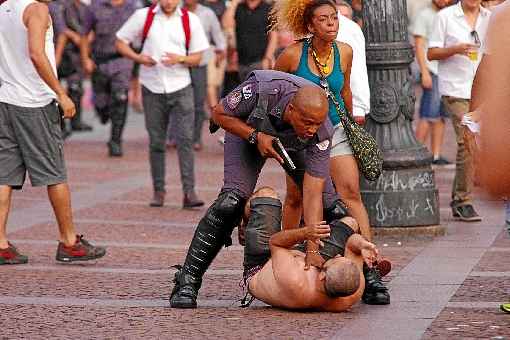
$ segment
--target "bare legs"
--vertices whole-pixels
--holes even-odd
[[[0,187],[0,248],[4,249],[8,247],[6,232],[6,227],[11,201],[12,188],[10,186],[2,185]]]
[[[350,214],[358,223],[361,233],[367,240],[371,241],[371,236],[370,225],[368,215],[361,198],[359,183],[359,170],[356,161],[352,155],[347,155],[343,156],[338,156],[331,159],[330,168],[330,172],[338,194],[347,206]]]
[[[76,232],[73,223],[71,205],[71,198],[68,183],[61,183],[63,184],[52,185],[48,186],[47,190],[48,192],[48,196],[52,205],[59,228],[60,240],[62,242],[67,246],[71,246],[75,244],[76,240]]]
[[[431,145],[430,150],[436,160],[440,156],[441,148],[443,143],[444,135],[445,123],[443,119],[439,119],[434,121],[429,121],[421,119],[417,126],[416,133],[416,137],[419,142],[425,145],[430,131],[431,141]]]

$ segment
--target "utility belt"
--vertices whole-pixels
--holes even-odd
[[[109,62],[113,60],[123,58],[123,56],[119,53],[111,53],[113,54],[95,55],[94,54],[93,59],[96,64],[104,64]]]

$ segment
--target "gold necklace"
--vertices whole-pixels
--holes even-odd
[[[331,46],[330,52],[325,63],[322,63],[319,58],[312,44],[310,44],[312,48],[311,47],[312,52],[312,56],[316,62],[323,74],[326,75],[330,73],[330,69],[329,65],[328,65],[332,57],[334,49],[333,50],[333,46]]]

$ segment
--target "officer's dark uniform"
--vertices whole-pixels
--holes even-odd
[[[103,124],[111,119],[111,138],[108,144],[112,155],[122,155],[121,144],[121,139],[127,116],[129,83],[134,65],[133,61],[120,55],[115,49],[116,33],[138,7],[137,0],[124,0],[124,3],[118,6],[113,6],[110,0],[92,0],[89,10],[90,15],[84,26],[84,34],[88,34],[92,30],[95,34],[95,38],[92,44],[92,58],[97,66],[92,76],[92,83],[94,94],[94,103],[96,111]]]
[[[175,285],[171,298],[171,304],[175,307],[189,306],[189,299],[195,301],[201,284],[201,278],[223,245],[227,246],[231,244],[231,233],[240,221],[246,201],[252,194],[265,161],[258,151],[257,147],[230,133],[226,133],[224,159],[224,185],[217,199],[210,207],[198,225],[182,270],[176,274]],[[292,127],[283,121],[282,114],[300,87],[316,85],[300,77],[277,71],[253,71],[247,80],[221,101],[226,113],[241,119],[259,131],[278,137],[299,169],[289,174],[300,187],[305,172],[316,178],[329,178],[330,140],[333,134],[333,127],[327,118],[311,140],[302,140],[297,136]],[[330,208],[324,213],[328,220],[344,217],[344,210],[339,208],[339,200],[329,179],[323,206]],[[332,213],[341,213],[341,216],[333,216]]]
[[[82,113],[81,102],[83,94],[83,88],[82,84],[84,77],[81,67],[80,56],[80,48],[72,42],[68,42],[65,47],[61,63],[58,68],[59,77],[66,80],[68,88],[68,93],[76,108],[76,114],[71,120],[71,127],[73,131],[87,131],[92,130],[92,127],[82,122]],[[67,28],[79,34],[82,34],[84,21],[87,20],[87,6],[80,1],[74,0],[60,0],[62,7],[63,15],[63,19]]]

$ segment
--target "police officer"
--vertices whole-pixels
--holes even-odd
[[[296,170],[284,166],[288,174],[301,189],[304,212],[304,222],[309,225],[324,220],[323,216],[330,220],[346,216],[336,206],[338,201],[332,187],[326,190],[330,192],[323,206],[328,207],[328,214],[323,213],[322,194],[325,184],[329,178],[329,164],[330,144],[333,128],[327,117],[328,107],[328,99],[322,89],[304,79],[283,72],[266,70],[252,72],[245,82],[224,98],[212,113],[215,122],[226,130],[224,160],[224,185],[217,199],[209,208],[199,223],[189,249],[184,265],[175,275],[175,285],[170,298],[170,305],[175,308],[195,308],[198,291],[201,285],[203,275],[223,245],[227,246],[231,244],[231,233],[240,221],[246,201],[251,196],[266,158],[274,158],[283,164],[282,156],[276,151],[273,144],[276,137],[280,140],[294,162]],[[318,255],[318,245],[309,241],[306,259],[306,264],[321,267],[324,260]],[[335,211],[342,215],[332,216]]]
[[[137,0],[93,0],[89,8],[89,15],[84,25],[84,34],[81,40],[81,60],[85,72],[92,75],[92,82],[96,112],[103,124],[111,119],[111,137],[108,143],[109,155],[115,157],[119,157],[123,155],[121,142],[122,134],[125,125],[128,105],[128,95],[129,83],[134,62],[129,59],[122,57],[115,49],[116,32],[133,13],[137,8]],[[95,34],[91,44],[90,32]]]
[[[67,29],[65,34],[68,39],[65,45],[61,61],[59,65],[58,71],[60,78],[66,80],[68,89],[68,94],[73,101],[76,107],[76,114],[71,120],[71,131],[92,131],[92,126],[82,122],[82,114],[81,101],[83,94],[83,88],[82,84],[84,75],[80,63],[80,35],[83,30],[83,24],[86,19],[88,14],[86,5],[79,0],[73,0],[71,1],[62,1],[63,19]]]

